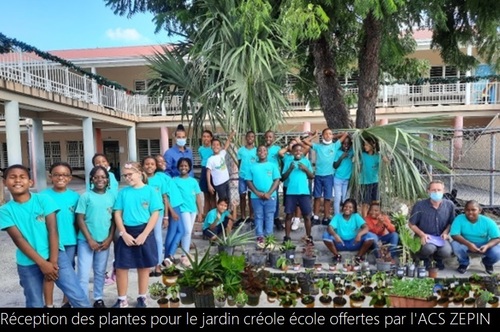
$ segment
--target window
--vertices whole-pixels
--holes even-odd
[[[55,141],[51,142],[44,142],[45,165],[47,171],[53,163],[62,161],[61,160],[61,151],[60,142],[58,141]]]
[[[159,154],[161,153],[160,148],[160,140],[158,139],[139,139],[138,142],[138,156],[141,161],[147,156],[149,155],[153,155]]]
[[[81,141],[67,141],[66,143],[67,157],[67,161],[71,166],[74,169],[84,169],[84,155],[83,142]]]
[[[7,146],[7,143],[5,142],[3,142],[0,147],[1,148],[0,155],[0,166],[3,170],[4,169],[8,167]]]
[[[134,88],[135,92],[146,92],[149,86],[149,80],[135,80],[134,83]]]

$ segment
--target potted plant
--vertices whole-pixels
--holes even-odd
[[[408,263],[410,258],[416,253],[420,250],[421,246],[420,238],[415,236],[414,232],[409,228],[408,223],[408,215],[398,212],[392,214],[391,218],[394,224],[399,235],[401,245],[399,249],[401,253],[399,259],[400,264],[404,266]]]
[[[369,294],[371,298],[370,299],[369,305],[370,305],[376,308],[381,308],[386,306],[389,307],[390,305],[390,299],[386,292],[384,288],[378,288],[371,293]]]
[[[333,281],[332,280],[325,277],[318,280],[317,279],[316,285],[319,290],[321,294],[320,298],[319,299],[321,303],[325,305],[329,305],[332,301],[332,297],[329,295],[334,289]]]
[[[279,300],[279,304],[283,307],[285,308],[294,307],[296,306],[297,302],[296,294],[294,293],[286,292],[285,294],[280,296]]]
[[[184,268],[184,272],[179,278],[179,282],[186,274],[189,276],[189,280],[193,282],[194,291],[193,292],[195,307],[215,307],[214,301],[213,290],[212,288],[217,285],[222,281],[222,275],[223,271],[221,266],[220,255],[211,255],[209,249],[204,253],[203,257],[199,257],[197,248],[195,250],[194,256],[187,255],[190,262],[190,266]]]
[[[287,258],[288,260],[292,260],[295,258],[295,254],[296,246],[290,239],[283,242],[283,243],[280,249],[281,252],[284,253],[286,259]]]
[[[366,297],[360,290],[357,290],[349,295],[350,305],[353,308],[357,308],[362,307],[363,304]]]
[[[432,259],[429,265],[428,272],[428,277],[433,279],[437,278],[438,272],[439,270],[436,264],[436,261]]]
[[[280,256],[278,259],[277,264],[276,262],[277,268],[278,268],[286,272],[291,264],[291,260],[289,259],[285,256]]]
[[[433,307],[434,303],[431,299],[435,284],[434,279],[430,278],[405,278],[401,279],[394,279],[392,283],[392,287],[388,288],[388,292],[390,299],[391,307]]]
[[[317,255],[317,251],[312,243],[307,243],[304,248],[302,256],[303,264],[304,268],[313,268],[316,261]]]
[[[255,236],[253,230],[246,230],[246,220],[239,225],[228,233],[223,226],[221,236],[218,236],[215,241],[219,248],[219,252],[225,251],[231,256],[234,252],[234,248],[238,246],[244,246],[255,242]]]
[[[247,304],[251,306],[256,306],[259,304],[260,298],[262,292],[266,287],[266,283],[268,278],[270,274],[268,270],[262,269],[257,269],[250,265],[246,265],[242,273],[242,277],[241,286],[243,290],[248,296],[248,300]]]
[[[236,306],[240,308],[244,307],[248,302],[248,295],[242,290],[240,290],[236,295],[235,300]]]
[[[487,303],[493,299],[494,295],[494,294],[487,290],[483,289],[479,291],[479,295],[476,299],[476,307],[479,308],[485,308]]]
[[[315,305],[315,296],[310,294],[306,294],[302,296],[301,301],[301,302],[305,307],[310,308],[314,307]]]
[[[226,302],[226,293],[224,289],[224,283],[223,285],[222,283],[217,286],[213,288],[214,300],[215,307],[216,307],[220,308],[225,306]]]
[[[380,241],[378,241],[377,249],[375,249],[377,252],[376,265],[377,271],[382,271],[386,272],[391,270],[391,266],[395,263],[391,255],[390,248],[391,244],[384,244]]]
[[[376,284],[375,285],[375,290],[385,288],[386,285],[385,284],[387,274],[383,271],[378,271],[372,275],[371,278],[372,283]]]
[[[181,270],[175,265],[173,264],[167,267],[163,267],[161,271],[162,275],[162,280],[165,285],[168,286],[172,285],[176,283],[181,273]]]
[[[179,294],[180,290],[180,286],[177,284],[176,284],[169,286],[167,289],[167,293],[170,297],[169,300],[169,304],[170,308],[175,308],[179,307],[180,301]]]
[[[156,281],[149,285],[148,289],[151,299],[156,300],[157,300],[164,295],[164,291],[165,285],[162,283],[158,281]]]
[[[313,294],[314,290],[314,270],[311,268],[305,268],[304,272],[299,272],[296,274],[296,278],[300,288],[302,294]]]
[[[246,266],[245,257],[243,254],[239,255],[229,255],[225,252],[221,252],[223,253],[219,253],[221,267],[222,269],[221,274],[223,287],[226,294],[227,300],[228,305],[235,305],[234,300],[237,293],[241,286],[242,275],[241,274]]]

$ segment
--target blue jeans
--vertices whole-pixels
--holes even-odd
[[[176,213],[179,217],[178,221],[174,221],[171,215],[169,215],[169,223],[165,240],[165,245],[164,258],[174,255],[185,232],[184,224],[181,218],[180,206],[173,208]]]
[[[378,239],[377,235],[373,233],[369,232],[365,234],[361,237],[361,241],[357,243],[354,242],[355,239],[347,240],[343,240],[343,245],[340,243],[335,241],[334,237],[326,230],[323,234],[323,241],[332,242],[338,251],[358,251],[361,247],[365,241],[373,240],[373,246],[375,246]]]
[[[77,308],[91,307],[88,297],[80,286],[78,282],[77,276],[65,252],[60,250],[58,256],[59,278],[55,282],[56,286],[66,295],[72,307]],[[44,304],[43,293],[43,286],[44,276],[38,265],[34,264],[33,265],[25,266],[17,265],[17,267],[20,283],[25,296],[27,308],[43,308]]]
[[[385,235],[377,237],[382,243],[383,244],[390,244],[390,248],[389,248],[391,255],[392,258],[396,258],[398,254],[398,250],[399,236],[397,232],[391,232]],[[374,245],[375,245],[375,249],[378,249],[377,241],[376,241]],[[374,251],[378,254],[378,250]]]
[[[77,273],[80,287],[87,293],[89,285],[90,273],[92,268],[94,279],[93,284],[93,297],[95,301],[103,298],[106,268],[109,255],[109,249],[101,251],[95,251],[91,249],[87,241],[85,240],[78,239],[78,264]]]
[[[272,198],[268,200],[265,200],[257,198],[252,198],[251,200],[254,213],[254,217],[256,237],[261,237],[273,234],[274,218],[275,211],[276,207],[276,198]]]
[[[164,246],[163,245],[163,237],[162,230],[163,218],[164,214],[160,213],[157,221],[153,230],[153,233],[156,241],[157,247],[158,258],[159,260],[157,265],[159,265],[162,263],[163,251]]]
[[[349,179],[346,180],[335,177],[334,177],[333,181],[334,191],[334,214],[338,214],[341,213],[340,207],[341,203],[347,199],[347,194],[349,182]]]
[[[452,241],[451,244],[454,253],[457,258],[459,265],[464,265],[469,266],[469,252],[467,247],[457,241]],[[493,265],[500,260],[500,245],[496,245],[488,249],[483,256],[482,260],[484,265]],[[478,247],[482,246],[479,244],[474,244]]]

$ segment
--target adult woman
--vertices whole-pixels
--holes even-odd
[[[187,138],[186,140],[187,135],[183,125],[179,124],[174,134],[176,144],[170,148],[164,153],[164,157],[166,164],[166,168],[165,172],[172,177],[176,177],[180,175],[179,171],[177,168],[178,159],[183,158],[189,158],[193,164],[193,153],[191,149],[186,146]],[[195,175],[192,168],[189,174],[192,178]]]

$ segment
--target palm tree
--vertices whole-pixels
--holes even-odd
[[[286,110],[288,102],[282,93],[282,87],[285,81],[289,66],[284,60],[285,56],[282,50],[286,48],[286,44],[278,37],[271,16],[271,6],[263,1],[248,2],[237,6],[237,1],[225,1],[203,0],[198,4],[204,8],[199,28],[192,37],[192,43],[189,47],[171,51],[164,49],[165,54],[158,53],[149,59],[151,69],[153,76],[149,93],[165,97],[170,94],[182,91],[182,112],[183,118],[189,119],[193,135],[199,137],[207,120],[213,130],[218,124],[226,133],[233,129],[241,135],[250,129],[257,133],[276,128],[283,120],[283,114]]]

